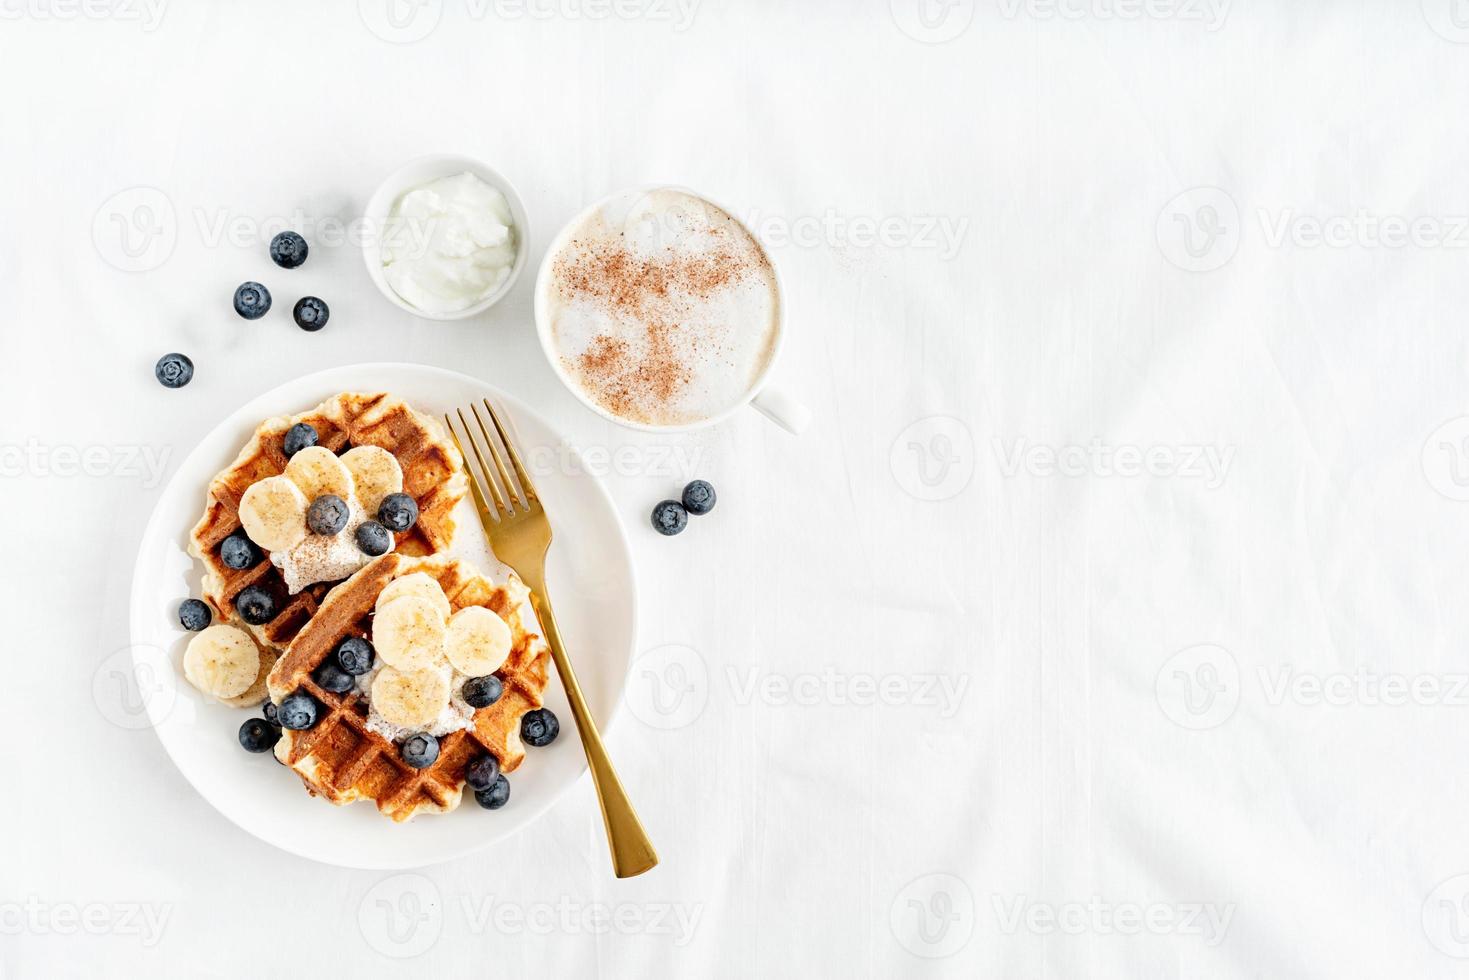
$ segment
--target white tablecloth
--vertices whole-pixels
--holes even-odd
[[[0,7],[0,215],[0,451],[5,499],[0,851],[0,975],[11,976],[476,976],[1452,977],[1469,970],[1469,835],[1463,833],[1469,496],[1469,251],[1469,21],[1447,1],[1237,5],[1225,0],[877,0],[788,4],[710,0],[433,0],[323,4],[6,0]],[[632,536],[643,602],[637,661],[611,747],[664,860],[643,879],[614,881],[590,784],[584,781],[531,829],[472,858],[399,876],[335,869],[284,855],[233,827],[180,777],[152,733],[115,726],[108,668],[127,646],[131,562],[161,482],[216,420],[257,393],[310,370],[382,359],[467,369],[536,405],[602,470]],[[383,301],[346,236],[376,181],[408,158],[436,150],[482,157],[518,183],[531,216],[534,264],[554,230],[584,204],[619,186],[675,180],[726,202],[765,238],[788,286],[789,335],[775,378],[810,403],[817,421],[797,439],[750,413],[697,436],[643,437],[602,423],[559,387],[535,343],[528,273],[503,305],[462,325],[416,321]],[[228,299],[238,281],[273,275],[262,242],[287,225],[313,238],[312,259],[292,283],[329,300],[333,320],[320,335],[234,317]],[[717,484],[719,509],[671,541],[647,529],[647,510],[693,475]],[[197,378],[178,393],[153,382],[152,361],[170,349],[193,356]]]

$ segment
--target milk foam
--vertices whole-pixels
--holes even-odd
[[[551,337],[564,370],[595,403],[619,417],[654,426],[687,424],[716,416],[741,403],[759,379],[773,354],[779,327],[779,298],[773,268],[759,243],[732,216],[701,198],[672,189],[623,193],[583,219],[556,254],[540,298]]]

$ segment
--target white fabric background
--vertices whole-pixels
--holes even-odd
[[[1469,566],[1465,460],[1469,44],[1449,1],[1129,6],[1120,0],[932,2],[927,28],[910,0],[786,4],[704,0],[687,23],[650,0],[628,0],[608,19],[579,4],[410,4],[396,34],[378,2],[122,5],[5,0],[0,28],[0,254],[5,530],[0,973],[6,977],[271,975],[1233,977],[1458,977],[1469,931],[1463,581]],[[632,534],[643,597],[639,664],[610,746],[664,859],[652,875],[613,881],[589,783],[581,784],[530,830],[471,859],[401,879],[291,859],[237,830],[189,788],[150,732],[119,729],[93,681],[128,640],[129,570],[159,484],[124,464],[130,446],[165,456],[165,475],[221,416],[268,387],[322,367],[386,358],[472,371],[534,404],[585,451],[634,447],[608,482]],[[810,402],[818,421],[793,439],[751,413],[696,437],[645,438],[603,424],[556,384],[530,327],[532,269],[492,313],[458,326],[413,321],[375,294],[353,247],[317,244],[295,285],[329,300],[333,322],[320,336],[234,317],[227,300],[238,281],[273,276],[258,229],[280,215],[350,219],[384,173],[430,150],[476,154],[518,182],[533,221],[533,264],[560,223],[611,188],[655,180],[683,181],[727,202],[766,235],[789,288],[789,341],[775,376]],[[645,529],[646,513],[689,469],[719,486],[720,510],[671,542]],[[179,393],[155,385],[150,365],[168,349],[192,354],[198,377]],[[1153,472],[1125,477],[1067,445],[1151,454]],[[166,232],[135,261],[121,254],[118,219]],[[1230,461],[1218,479],[1170,468],[1207,447]],[[1415,242],[1391,248],[1370,225],[1419,218]],[[91,476],[67,470],[67,451],[101,447]],[[1063,451],[1071,475],[1055,472],[1017,448]],[[1335,219],[1336,244],[1312,244],[1310,220]]]

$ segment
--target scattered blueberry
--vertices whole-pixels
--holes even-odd
[[[269,291],[258,282],[245,282],[238,287],[234,295],[234,309],[244,319],[253,320],[260,318],[270,309],[272,301]]]
[[[362,637],[349,637],[341,642],[336,649],[336,657],[339,667],[346,673],[353,676],[360,676],[366,673],[372,668],[375,658],[375,652],[370,642]]]
[[[658,533],[668,536],[675,535],[683,531],[687,524],[688,513],[680,502],[672,500],[664,500],[654,507],[651,517],[652,525]]]
[[[475,799],[481,807],[491,810],[498,809],[506,805],[510,794],[510,785],[507,778],[502,773],[489,789],[475,791]]]
[[[293,310],[293,316],[297,325],[303,330],[310,332],[320,331],[326,324],[330,315],[329,307],[320,298],[308,296],[303,298],[297,302]]]
[[[212,614],[207,604],[198,599],[191,598],[183,601],[180,605],[178,613],[180,622],[185,629],[191,631],[200,631],[208,627],[212,619]]]
[[[263,587],[251,585],[242,590],[236,598],[235,605],[237,610],[246,623],[253,625],[262,625],[273,619],[277,612],[277,604],[273,595]]]
[[[380,556],[387,553],[392,544],[392,537],[390,533],[383,525],[373,521],[364,521],[358,528],[355,535],[357,546],[363,553],[372,557]]]
[[[280,731],[265,719],[253,718],[246,721],[241,725],[238,735],[240,743],[250,753],[262,753],[271,750],[280,737]]]
[[[495,756],[487,753],[478,757],[470,762],[466,769],[466,782],[474,791],[488,790],[493,787],[500,775],[500,765]]]
[[[193,361],[184,354],[174,352],[163,355],[155,364],[155,377],[164,387],[177,389],[185,386],[192,380],[194,369]]]
[[[306,730],[314,726],[318,720],[319,704],[309,693],[298,691],[283,699],[277,710],[277,717],[280,724],[285,728],[293,730]]]
[[[486,707],[496,702],[501,696],[503,689],[503,684],[496,675],[469,678],[464,684],[461,692],[464,699],[471,707],[478,708]]]
[[[419,510],[415,500],[408,493],[390,493],[382,499],[378,512],[378,520],[388,529],[395,532],[406,531],[415,524],[419,516]]]
[[[266,700],[263,705],[263,709],[264,720],[273,725],[279,727],[278,711],[277,707],[273,702]]]
[[[425,733],[418,733],[408,737],[401,745],[401,757],[406,764],[416,769],[422,769],[432,765],[439,755],[439,744],[436,738]]]
[[[324,535],[336,535],[346,527],[349,516],[348,506],[341,497],[333,494],[324,494],[313,501],[308,509],[307,522],[308,528],[314,533]]]
[[[306,261],[309,249],[306,240],[299,234],[293,231],[283,231],[273,237],[269,248],[271,260],[284,269],[293,269],[299,267]]]
[[[710,513],[716,504],[716,496],[715,491],[711,484],[703,480],[696,480],[689,483],[684,489],[682,495],[682,503],[685,509],[690,515],[700,516]]]
[[[306,423],[296,423],[287,432],[283,440],[282,449],[288,460],[301,450],[318,444],[318,433],[312,426]]]
[[[315,673],[314,677],[318,685],[324,689],[333,693],[343,694],[353,689],[355,685],[355,680],[354,676],[344,671],[335,663],[329,660],[322,663]]]
[[[550,744],[559,735],[559,720],[549,709],[541,708],[527,713],[522,719],[521,730],[522,739],[531,746],[542,747]]]
[[[221,559],[228,568],[242,570],[254,567],[264,558],[263,552],[248,537],[244,529],[239,529],[222,542],[220,548]]]

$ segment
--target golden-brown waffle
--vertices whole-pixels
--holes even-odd
[[[395,554],[428,555],[448,549],[455,531],[451,513],[467,492],[461,455],[440,424],[386,393],[343,393],[302,414],[263,421],[234,462],[210,482],[204,513],[191,534],[190,552],[205,564],[202,592],[222,620],[246,626],[266,647],[285,649],[315,612],[332,583],[318,583],[289,596],[281,571],[267,559],[247,570],[231,569],[221,561],[219,549],[224,539],[242,527],[237,510],[246,488],[262,479],[283,473],[287,462],[282,446],[285,433],[296,423],[309,423],[318,433],[318,444],[340,455],[351,447],[376,445],[393,453],[403,472],[404,491],[416,499],[420,516],[413,528],[395,535]],[[243,623],[233,605],[238,594],[251,584],[265,588],[276,598],[279,612],[271,621],[258,626]]]
[[[541,706],[549,668],[549,650],[540,636],[526,629],[519,614],[527,590],[514,576],[506,585],[495,585],[466,561],[442,556],[419,559],[392,552],[374,561],[331,590],[270,673],[268,683],[271,700],[278,704],[296,690],[307,692],[321,704],[316,725],[305,731],[284,730],[274,750],[277,758],[296,771],[309,791],[339,805],[366,799],[374,800],[380,812],[401,823],[418,813],[448,812],[458,806],[463,795],[465,765],[486,751],[496,756],[504,773],[516,770],[525,755],[519,729],[524,714]],[[359,690],[336,695],[317,684],[311,675],[347,636],[370,637],[372,617],[379,594],[395,578],[422,571],[438,582],[455,611],[475,604],[495,611],[510,626],[513,642],[509,656],[497,674],[503,684],[503,694],[494,704],[474,711],[472,728],[440,736],[438,759],[425,769],[414,769],[401,760],[398,746],[367,726],[369,707]]]

